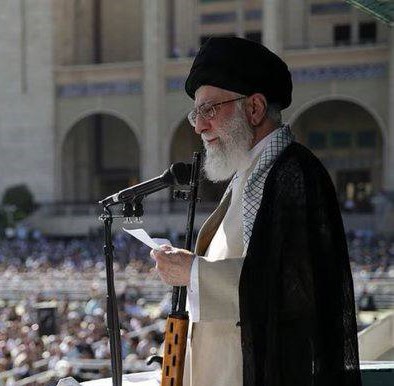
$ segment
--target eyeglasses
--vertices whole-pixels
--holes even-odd
[[[188,119],[192,127],[196,127],[197,116],[200,115],[202,119],[208,121],[214,119],[217,113],[217,111],[221,105],[247,98],[247,96],[237,97],[237,98],[220,102],[211,104],[212,103],[205,103],[197,107],[190,111],[188,115]]]

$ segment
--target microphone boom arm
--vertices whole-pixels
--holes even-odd
[[[191,172],[191,165],[180,162],[172,164],[170,168],[165,171],[159,176],[131,187],[129,187],[103,199],[99,203],[106,207],[132,201],[138,196],[145,197],[145,196],[166,188],[172,185],[185,185],[189,183]]]

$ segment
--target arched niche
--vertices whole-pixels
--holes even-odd
[[[383,140],[380,128],[375,118],[361,106],[352,102],[341,100],[331,100],[317,103],[303,111],[293,122],[292,127],[298,141],[305,145],[313,151],[327,168],[335,184],[340,203],[345,210],[368,211],[372,209],[371,197],[381,190],[382,184],[383,150]]]
[[[74,124],[67,134],[62,145],[61,167],[62,179],[62,196],[64,201],[79,202],[94,202],[108,195],[139,182],[140,174],[140,148],[134,133],[127,123],[117,117],[107,114],[94,114],[83,118]]]

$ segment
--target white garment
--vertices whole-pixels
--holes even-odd
[[[274,131],[257,144],[250,152],[250,162],[246,170],[239,170],[232,180],[231,201],[225,215],[209,245],[204,257],[199,256],[194,259],[191,274],[191,285],[188,289],[188,297],[192,328],[189,356],[186,363],[184,385],[199,386],[237,386],[242,385],[242,358],[240,328],[236,326],[239,319],[238,284],[244,258],[244,252],[242,210],[242,199],[244,187],[248,178],[255,166],[261,153],[272,137]],[[212,305],[200,309],[200,295],[204,300],[204,304]],[[219,376],[221,367],[226,369],[226,377]],[[218,269],[221,274],[217,275]]]
[[[201,258],[211,262],[229,258],[244,257],[246,250],[244,247],[243,236],[242,207],[242,193],[248,177],[253,170],[259,156],[275,134],[280,129],[277,129],[265,137],[252,148],[249,152],[249,162],[244,169],[238,171],[231,181],[232,189],[231,203],[224,218],[211,242],[206,252],[206,257],[198,257],[194,259],[191,269],[191,276],[187,299],[191,322],[200,322],[199,283],[199,274],[198,265]],[[230,247],[228,240],[232,241]],[[237,312],[239,315],[239,310],[237,306]]]

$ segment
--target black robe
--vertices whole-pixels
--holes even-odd
[[[343,224],[334,188],[328,173],[317,158],[308,149],[297,143],[291,143],[281,154],[275,162],[266,179],[261,205],[258,211],[241,275],[239,287],[244,386],[361,386],[353,285]]]

